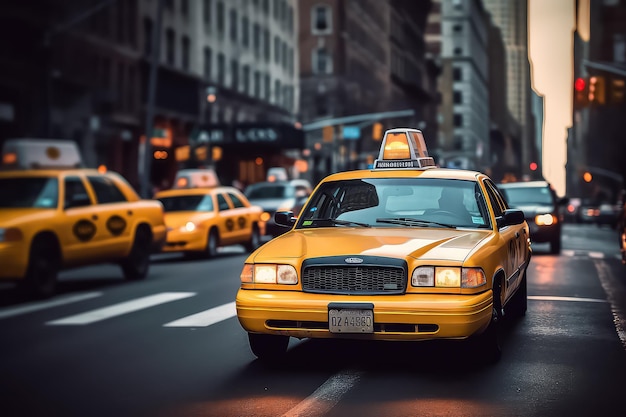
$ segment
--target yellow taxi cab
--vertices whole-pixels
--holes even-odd
[[[218,185],[217,180],[205,179],[199,182],[200,186],[194,186],[187,176],[180,176],[172,189],[156,193],[153,197],[161,202],[165,211],[165,222],[168,230],[167,239],[161,252],[181,252],[187,255],[202,255],[208,258],[216,256],[219,247],[230,245],[241,244],[250,252],[261,245],[261,236],[265,234],[265,222],[261,220],[262,210],[259,206],[252,205],[239,189],[229,186]]]
[[[277,223],[290,227],[288,232],[270,241],[249,255],[240,274],[241,283],[236,298],[237,318],[248,335],[251,350],[259,359],[277,360],[286,352],[290,338],[347,338],[363,340],[410,341],[437,339],[466,339],[477,359],[497,360],[501,353],[498,337],[498,326],[505,314],[523,316],[527,309],[526,274],[531,256],[528,226],[521,210],[509,208],[494,182],[485,174],[473,171],[438,168],[428,154],[421,131],[409,128],[398,128],[385,132],[378,158],[371,169],[331,174],[320,182],[297,218],[290,212],[278,212],[275,216]]]
[[[4,143],[0,179],[0,281],[15,281],[37,297],[49,297],[55,293],[58,271],[72,267],[114,262],[120,265],[125,278],[129,280],[143,279],[148,275],[151,253],[160,249],[166,235],[162,205],[154,201],[141,199],[129,183],[119,174],[112,172],[102,173],[95,169],[81,168],[82,162],[77,146],[73,141],[40,139],[9,139]]]

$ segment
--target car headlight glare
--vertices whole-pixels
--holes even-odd
[[[267,212],[263,212],[260,217],[261,221],[267,222],[268,221],[271,219],[271,214]]]
[[[552,214],[546,213],[548,214],[543,214],[535,216],[535,223],[539,226],[548,226],[557,223],[557,217]]]
[[[441,267],[437,267],[435,270],[435,286],[438,287],[455,288],[459,288],[461,283],[461,268],[455,267],[449,267],[445,268]]]
[[[7,228],[0,228],[0,242],[15,242],[19,241],[23,239],[23,234],[21,230],[17,228],[13,227]]]
[[[196,224],[190,221],[188,222],[187,222],[183,228],[183,230],[188,232],[192,232],[196,230]]]
[[[486,284],[486,277],[482,269],[477,268],[445,267],[419,266],[413,272],[411,278],[411,285],[414,287],[427,287],[450,288],[475,288]]]
[[[257,265],[254,265],[254,270],[252,279],[254,283],[267,284],[283,284],[290,285],[297,284],[298,280],[297,273],[294,267],[290,265],[264,264]]]

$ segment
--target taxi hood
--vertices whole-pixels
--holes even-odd
[[[474,248],[492,233],[488,230],[429,229],[403,228],[365,228],[359,229],[330,228],[311,230],[294,230],[276,238],[264,245],[251,255],[250,260],[254,262],[275,262],[280,259],[291,258],[359,255],[366,256],[378,256],[398,258],[411,257],[425,259],[463,262]]]

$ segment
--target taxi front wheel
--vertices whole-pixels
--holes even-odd
[[[272,361],[281,358],[286,353],[289,342],[289,336],[275,335],[251,333],[248,333],[249,344],[253,354],[262,360]]]
[[[151,248],[151,236],[148,230],[140,227],[137,230],[133,244],[129,255],[121,264],[121,266],[125,279],[130,280],[140,280],[146,277],[149,269]]]
[[[41,236],[35,239],[31,246],[29,257],[28,269],[23,284],[23,288],[29,296],[36,298],[50,298],[56,291],[57,277],[60,266],[60,256],[57,244],[51,239]]]
[[[215,229],[211,229],[207,237],[207,242],[205,250],[205,254],[207,258],[212,258],[217,256],[219,243],[219,234]]]
[[[246,251],[251,252],[258,248],[260,245],[261,240],[260,233],[258,226],[254,225],[253,225],[251,234],[250,239],[245,245]]]

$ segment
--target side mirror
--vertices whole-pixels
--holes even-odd
[[[276,212],[274,216],[274,220],[277,225],[288,227],[292,227],[295,223],[298,217],[294,217],[293,212],[291,211],[278,211],[280,212]]]
[[[504,211],[504,212],[502,217],[498,220],[498,227],[502,227],[511,225],[515,225],[523,223],[525,221],[525,217],[523,211],[518,209],[508,209]]]

